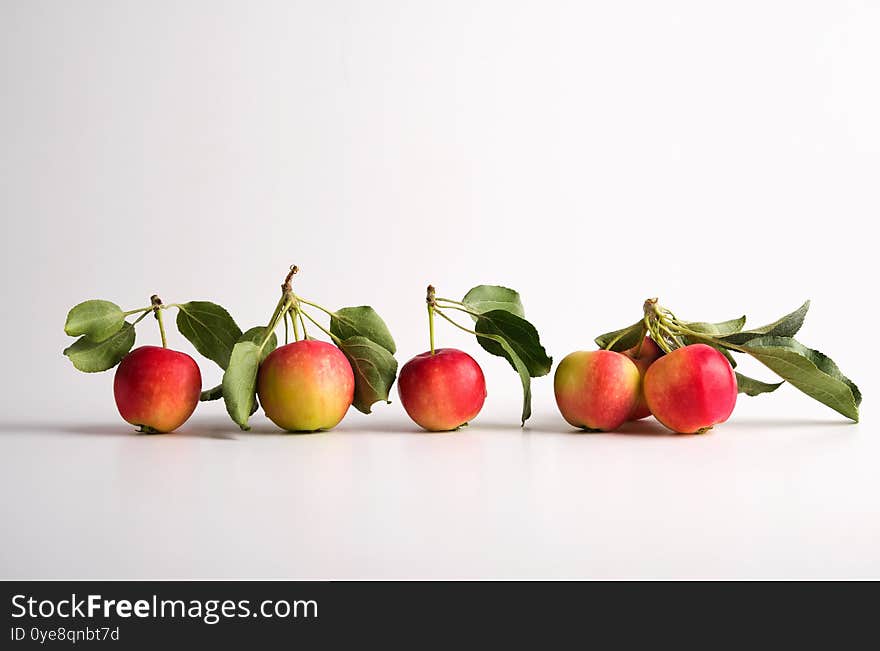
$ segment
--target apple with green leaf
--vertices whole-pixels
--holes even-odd
[[[371,306],[346,307],[333,311],[294,292],[291,279],[300,270],[294,264],[282,283],[281,296],[266,326],[255,330],[252,337],[241,339],[232,347],[221,385],[202,397],[206,400],[223,398],[230,417],[243,430],[249,429],[249,419],[260,403],[268,418],[284,431],[307,432],[332,429],[341,421],[350,406],[369,415],[375,402],[386,401],[397,374],[396,345],[385,323]],[[285,344],[277,348],[275,330],[283,324]],[[326,328],[312,313],[312,309],[322,312],[330,321]],[[322,333],[331,341],[317,340],[309,334],[311,327]],[[295,341],[289,342],[291,330]]]
[[[810,305],[809,300],[796,310],[769,324],[745,330],[746,316],[721,322],[693,321],[680,318],[652,297],[644,302],[639,320],[627,327],[600,335],[594,340],[603,350],[622,352],[632,357],[642,341],[641,358],[635,360],[638,366],[647,365],[643,372],[643,395],[647,406],[658,421],[677,433],[701,433],[728,419],[735,406],[738,393],[753,396],[774,392],[783,382],[766,382],[748,377],[734,370],[737,364],[735,354],[746,355],[761,363],[797,389],[855,422],[859,421],[859,409],[862,398],[860,390],[829,357],[800,343],[795,337],[803,324]],[[664,354],[652,350],[644,353],[648,341],[654,342]]]
[[[201,389],[201,371],[192,356],[168,348],[163,318],[164,311],[170,307],[177,307],[181,313],[197,309],[199,302],[167,305],[154,295],[149,306],[126,311],[110,301],[93,300],[80,303],[69,311],[65,326],[66,334],[80,338],[63,352],[79,371],[92,373],[104,371],[118,365],[114,379],[114,398],[120,414],[124,420],[147,433],[164,433],[174,431],[188,420],[199,402]],[[158,324],[162,346],[143,346],[131,351],[135,339],[135,326],[149,314],[153,314]],[[131,324],[126,317],[138,314],[138,318]],[[185,324],[181,332],[187,331]]]
[[[500,286],[480,285],[472,289],[459,301],[437,297],[434,286],[428,286],[426,299],[428,314],[430,349],[407,362],[401,370],[398,386],[399,396],[406,412],[417,425],[428,431],[451,431],[467,424],[479,414],[487,394],[484,374],[478,363],[468,354],[456,348],[435,348],[435,316],[439,316],[457,328],[475,336],[481,347],[491,354],[505,358],[519,375],[523,388],[523,406],[521,420],[523,426],[531,413],[531,378],[546,375],[553,364],[540,342],[537,330],[524,317],[524,311],[519,294],[514,290]],[[467,314],[474,322],[473,330],[459,323],[447,314],[447,310]]]

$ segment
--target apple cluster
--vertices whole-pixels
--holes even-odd
[[[110,301],[90,300],[75,306],[68,314],[64,332],[79,339],[63,352],[79,371],[94,373],[116,367],[113,389],[121,418],[147,433],[171,432],[186,423],[201,401],[223,400],[232,420],[243,430],[258,407],[282,430],[293,432],[327,431],[338,425],[352,406],[369,415],[376,402],[387,402],[395,380],[401,404],[414,423],[428,431],[453,431],[476,419],[487,397],[486,378],[478,361],[460,349],[435,346],[435,322],[437,318],[473,336],[486,353],[505,359],[520,378],[523,392],[522,425],[531,416],[531,379],[547,375],[553,366],[535,327],[528,321],[518,292],[495,285],[477,285],[460,300],[438,297],[432,285],[426,295],[430,349],[411,358],[397,374],[396,345],[385,322],[369,305],[330,310],[292,291],[293,266],[283,282],[281,296],[267,324],[242,331],[225,308],[207,301],[166,304],[154,295],[148,306],[126,311]],[[751,355],[797,388],[857,422],[861,393],[830,359],[792,339],[802,323],[809,303],[770,325],[744,331],[745,317],[719,323],[683,321],[649,298],[638,323],[596,338],[599,349],[569,353],[556,367],[553,390],[560,413],[568,424],[585,431],[615,431],[625,423],[652,416],[675,433],[697,435],[730,418],[739,394],[757,395],[774,391],[782,382],[770,384],[739,374],[731,351]],[[200,353],[223,370],[222,384],[203,390],[201,368],[189,354],[168,348],[162,313],[177,308],[176,328]],[[134,347],[136,325],[150,314],[157,320],[163,345]],[[309,310],[320,310],[330,323],[325,327]],[[317,328],[329,341],[310,336],[308,327]],[[279,346],[276,331],[284,323],[284,343]],[[452,318],[459,312],[471,320],[465,325]]]
[[[626,422],[645,418],[653,414],[656,419],[674,432],[686,434],[702,433],[729,418],[735,406],[738,392],[736,378],[729,362],[720,352],[705,344],[688,345],[665,354],[651,338],[645,337],[639,346],[620,352],[608,350],[580,351],[566,356],[557,368],[554,380],[555,395],[560,412],[569,424],[590,431],[614,431]]]

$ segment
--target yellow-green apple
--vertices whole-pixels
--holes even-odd
[[[684,434],[701,433],[728,419],[734,409],[737,397],[737,381],[731,365],[719,351],[705,344],[693,344],[674,350],[655,361],[647,370],[644,381],[644,392],[649,408],[657,420],[673,431]]]
[[[472,420],[480,412],[487,394],[484,376],[480,366],[469,354],[457,349],[441,348],[418,355],[406,363],[401,370],[398,380],[398,392],[405,410],[414,422],[428,431],[447,431],[456,429]]]
[[[623,354],[631,358],[639,370],[643,383],[645,373],[651,364],[664,354],[662,350],[651,337],[645,337],[641,345],[623,351]],[[643,385],[641,385],[639,393],[639,398],[636,406],[628,420],[639,420],[651,415],[651,413],[644,396]]]
[[[606,350],[572,352],[559,363],[554,378],[554,387],[557,404],[562,415],[569,424],[590,431],[610,431],[616,429],[630,417],[638,401],[641,380],[639,370],[630,358],[620,353]]]
[[[326,342],[315,340],[302,340],[279,347],[267,356],[258,371],[257,388],[259,400],[268,418],[281,428],[290,431],[301,431],[305,432],[331,429],[341,421],[352,403],[354,392],[354,377],[352,368],[348,360],[339,348]]]
[[[144,346],[131,351],[119,364],[114,376],[114,395],[119,412],[123,419],[147,432],[170,432],[178,428],[192,415],[198,403],[201,389],[201,375],[197,363],[187,354],[165,348],[153,346]]]

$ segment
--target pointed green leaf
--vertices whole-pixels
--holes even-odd
[[[204,391],[200,395],[200,401],[215,401],[223,398],[222,388],[222,384],[221,384]],[[256,397],[255,397],[253,405],[249,414],[252,415],[259,409],[259,403]]]
[[[520,377],[523,391],[523,403],[521,417],[521,426],[524,426],[526,421],[531,417],[531,393],[530,382],[531,378],[529,368],[518,355],[516,351],[504,337],[496,334],[483,333],[477,338],[480,340],[491,339],[504,352],[503,356],[509,361]]]
[[[646,333],[644,322],[640,320],[632,325],[615,331],[603,334],[595,338],[595,342],[600,348],[620,352],[635,347],[642,340]]]
[[[858,408],[861,402],[861,394],[857,386],[842,374],[834,362],[819,351],[809,349],[790,337],[767,336],[753,339],[742,346],[743,350],[761,362],[791,384],[808,395],[854,421],[858,421],[859,417]]]
[[[78,370],[91,373],[105,371],[117,365],[131,349],[135,341],[135,329],[130,323],[124,322],[123,326],[117,333],[105,340],[97,342],[83,336],[62,352],[67,356]]]
[[[479,343],[488,353],[506,358],[513,368],[518,371],[517,365],[507,350],[513,350],[516,356],[525,366],[531,377],[541,377],[550,372],[552,360],[540,342],[539,335],[534,326],[523,318],[504,310],[493,310],[480,315],[476,322],[475,331],[482,335],[495,335],[491,338],[477,337]],[[499,343],[497,337],[501,338],[508,344],[504,347]]]
[[[373,404],[379,401],[390,402],[388,398],[397,374],[397,361],[387,349],[366,337],[360,336],[353,336],[341,342],[339,347],[348,359],[354,372],[355,386],[353,405],[362,413],[369,414]]]
[[[243,430],[249,430],[248,418],[253,412],[256,400],[256,383],[258,370],[260,362],[260,351],[258,345],[250,341],[235,343],[228,364],[223,376],[222,387],[222,393],[227,411],[234,422]]]
[[[757,338],[767,336],[792,337],[799,331],[802,326],[810,305],[809,299],[800,308],[770,324],[757,328],[735,333],[721,337],[722,341],[738,345]]]
[[[340,339],[344,340],[359,336],[364,337],[378,344],[392,354],[396,353],[396,346],[393,338],[385,322],[371,306],[360,306],[356,307],[345,307],[338,310],[330,317],[330,332]]]
[[[125,321],[125,316],[121,308],[114,303],[103,300],[90,300],[81,303],[72,308],[68,314],[64,329],[66,334],[73,337],[86,336],[94,342],[104,341],[120,331]]]
[[[692,331],[713,336],[723,336],[733,334],[741,331],[744,326],[747,318],[743,316],[739,318],[717,323],[697,322],[683,322],[684,326]]]
[[[222,369],[226,370],[234,346],[243,333],[226,309],[214,303],[205,301],[192,301],[180,305],[176,323],[181,334],[188,339],[200,354],[213,361]]]
[[[773,392],[785,382],[773,383],[766,383],[746,376],[736,372],[737,387],[739,393],[743,393],[749,396],[756,396],[765,393]]]
[[[730,351],[722,347],[713,345],[712,347],[721,352],[730,364],[732,368],[736,368],[737,364],[736,360],[730,352]]]
[[[488,285],[481,285],[473,288],[465,295],[462,301],[466,307],[473,311],[481,314],[495,310],[502,310],[523,318],[525,314],[519,293],[512,289],[500,286]]]
[[[262,341],[266,331],[266,326],[255,326],[243,333],[238,339],[236,343],[249,341],[259,346]],[[264,361],[269,354],[277,348],[277,338],[276,333],[272,332],[266,342],[261,352],[260,363]]]
[[[238,342],[248,341],[253,343],[259,345],[264,335],[266,328],[265,326],[256,326],[243,333],[239,338]],[[213,401],[223,398],[222,383],[200,393],[200,401]],[[277,346],[277,337],[273,331],[262,350],[259,362],[262,363],[266,358]],[[256,403],[254,409],[251,414],[256,410]]]

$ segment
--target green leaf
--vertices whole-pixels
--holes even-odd
[[[766,383],[746,376],[736,372],[737,387],[739,393],[743,393],[749,396],[756,396],[765,393],[773,392],[785,382],[773,383]]]
[[[86,336],[94,342],[101,342],[119,332],[125,322],[125,316],[121,308],[114,303],[103,300],[88,300],[73,307],[68,313],[64,329],[66,334],[73,337]]]
[[[767,336],[753,339],[742,346],[743,350],[761,362],[791,384],[803,392],[848,418],[857,422],[859,418],[858,408],[862,398],[858,387],[841,373],[835,363],[821,352],[807,348],[791,337]]]
[[[773,323],[757,328],[734,333],[720,338],[722,341],[738,345],[760,337],[769,336],[788,337],[792,337],[799,331],[802,326],[810,305],[809,299],[803,305],[793,312],[782,317]]]
[[[100,342],[94,341],[87,336],[83,336],[62,352],[67,356],[78,370],[91,373],[105,371],[117,365],[131,349],[135,341],[135,330],[131,323],[124,322],[122,327],[116,334]]]
[[[504,351],[504,355],[508,360],[517,372],[521,381],[523,392],[523,403],[521,417],[521,426],[524,426],[526,422],[531,416],[531,398],[530,375],[528,367],[520,358],[514,349],[505,338],[499,335],[491,334],[484,334],[477,338],[482,341],[485,338],[489,338],[496,343]]]
[[[737,364],[736,360],[730,352],[730,351],[720,346],[712,345],[712,347],[721,352],[730,364],[732,368],[736,368]]]
[[[256,326],[242,334],[237,343],[247,341],[259,345],[264,335],[266,328],[265,326]],[[209,389],[202,391],[200,395],[200,401],[213,401],[223,398],[222,383]],[[273,331],[262,350],[259,362],[262,363],[266,358],[277,346],[277,337]],[[256,411],[256,402],[254,408],[251,414]]]
[[[199,401],[215,401],[223,398],[222,385],[221,384],[204,391],[200,394]],[[258,410],[259,406],[258,400],[255,397],[253,405],[249,414],[252,415]]]
[[[231,353],[228,365],[223,375],[222,388],[223,397],[227,411],[234,422],[243,430],[249,430],[248,419],[253,412],[256,401],[256,386],[257,374],[260,362],[260,351],[258,345],[250,341],[244,341],[235,344]]]
[[[603,334],[595,338],[595,342],[600,348],[620,352],[635,347],[642,339],[646,333],[644,322],[640,320],[632,325],[622,329]]]
[[[480,315],[476,322],[475,331],[481,335],[494,335],[493,339],[477,336],[478,343],[490,354],[506,358],[514,369],[519,371],[509,351],[514,351],[515,357],[523,363],[531,377],[541,377],[550,372],[552,360],[540,342],[539,335],[534,326],[523,318],[504,310],[492,310]],[[498,337],[504,340],[508,346],[503,346],[498,342]]]
[[[746,315],[739,318],[717,323],[697,322],[682,322],[686,328],[695,332],[712,336],[723,336],[733,334],[741,331],[745,324],[746,320]]]
[[[353,405],[362,413],[369,414],[374,403],[380,401],[390,402],[388,396],[396,377],[397,371],[397,362],[391,353],[384,347],[364,336],[354,336],[342,341],[338,346],[349,360],[354,373],[355,385]]]
[[[233,348],[243,333],[227,311],[215,303],[204,301],[192,301],[180,305],[176,323],[181,334],[189,340],[200,354],[213,361],[222,369],[227,369]]]
[[[238,339],[236,343],[249,341],[259,346],[262,341],[266,331],[266,326],[255,326],[243,333]],[[277,348],[277,338],[276,333],[272,332],[266,342],[261,352],[260,364]]]
[[[345,307],[338,310],[330,317],[330,332],[341,340],[345,340],[359,336],[364,337],[376,343],[392,354],[396,353],[396,346],[393,338],[385,322],[371,306],[361,306],[357,307]]]
[[[500,286],[488,285],[481,285],[473,288],[465,295],[462,301],[466,307],[480,314],[496,310],[502,310],[513,314],[524,319],[525,314],[519,293],[512,289]]]

